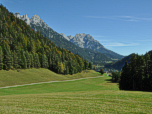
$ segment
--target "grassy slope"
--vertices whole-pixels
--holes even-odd
[[[0,89],[0,112],[3,113],[38,113],[59,114],[57,113],[63,114],[67,113],[78,114],[84,113],[88,114],[93,113],[91,114],[102,113],[152,113],[152,93],[150,92],[128,91],[120,91],[118,87],[117,83],[111,83],[110,81],[111,77],[109,77],[105,76],[105,77],[96,78],[79,80],[70,82],[59,82],[47,84],[31,85],[30,86],[16,87],[5,89]]]
[[[95,71],[91,70],[87,71],[89,72],[87,73],[84,72],[71,75],[65,75],[57,74],[47,69],[42,68],[38,69],[35,68],[31,69],[25,69],[27,70],[21,69],[20,72],[17,72],[17,70],[12,70],[8,71],[4,70],[0,71],[0,87],[10,86],[13,85],[17,85],[33,83],[40,82],[54,81],[74,79],[86,77],[92,77],[97,76],[97,73]],[[102,74],[98,74],[99,77]]]

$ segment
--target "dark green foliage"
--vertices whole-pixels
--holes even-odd
[[[104,74],[104,71],[101,67],[100,72],[102,74]]]
[[[88,69],[89,64],[88,61],[84,60],[84,70]]]
[[[3,68],[3,53],[1,45],[0,47],[0,70],[4,69]]]
[[[34,67],[36,68],[40,68],[40,64],[39,57],[37,53],[33,54],[34,56],[33,55],[34,61]]]
[[[89,64],[89,69],[92,70],[92,65],[90,61]]]
[[[12,69],[11,68],[12,60],[10,51],[6,49],[3,50],[5,50],[4,53],[4,60],[3,58],[4,62],[4,67],[2,67],[6,70]]]
[[[31,53],[29,54],[31,63],[30,62],[31,66],[29,67],[34,68],[34,54]]]
[[[13,68],[17,69],[18,67],[18,59],[17,54],[14,49],[13,54]]]
[[[27,63],[27,68],[30,68],[31,64],[31,59],[29,54],[27,50],[25,54]]]
[[[27,67],[27,63],[25,55],[23,49],[21,51],[21,60],[22,58],[21,67],[24,69],[28,68]]]
[[[144,56],[142,54],[141,56],[137,54],[133,54],[131,59],[130,60],[129,65],[127,61],[126,62],[122,69],[122,72],[120,78],[119,84],[119,88],[122,90],[137,90],[148,91],[152,91],[152,69],[151,71],[152,65],[152,61],[151,54],[150,56],[147,52]]]
[[[3,57],[4,55],[3,62],[3,69],[7,70],[11,69],[12,62],[12,58],[10,48],[7,42],[6,43],[5,39],[2,45],[3,49]]]
[[[69,69],[67,65],[65,74],[69,74]]]
[[[120,76],[120,72],[112,72],[112,82],[118,82],[118,80]]]

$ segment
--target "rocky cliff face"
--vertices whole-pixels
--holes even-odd
[[[60,35],[61,35],[66,39],[69,41],[69,39],[70,38],[66,37],[64,33],[60,33]]]
[[[27,15],[28,14],[22,15],[18,14],[20,13],[15,13],[14,16],[18,18],[23,20],[24,21],[29,25],[31,26],[31,24],[33,24],[37,26],[42,26],[40,27],[47,28],[48,30],[49,27],[42,19],[41,20],[39,16],[35,14],[30,20]],[[35,31],[37,31],[36,29]]]
[[[99,41],[95,40],[94,39],[90,34],[86,34],[84,33],[80,34],[80,33],[75,35],[74,37],[70,35],[66,37],[67,36],[63,35],[63,32],[61,35],[69,41],[82,48],[87,48],[95,50],[100,48],[104,48],[103,45],[100,44]]]
[[[20,13],[15,13],[14,16],[19,18],[20,19],[24,20],[29,26],[30,24],[30,20],[27,15],[28,14],[22,15],[18,14]]]

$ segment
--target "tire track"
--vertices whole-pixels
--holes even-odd
[[[21,86],[32,85],[39,84],[48,83],[59,82],[63,82],[72,81],[85,79],[94,78],[105,77],[103,76],[98,76],[96,77],[92,77],[82,78],[70,80],[65,80],[59,81],[55,81],[43,82],[33,83],[20,85],[8,86],[4,87],[0,87],[0,89],[13,87],[17,87]]]

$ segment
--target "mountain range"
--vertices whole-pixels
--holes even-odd
[[[99,43],[100,42],[96,40],[89,34],[84,34],[86,33],[79,34],[81,33],[74,35],[76,36],[68,35],[70,36],[65,36],[64,33],[60,33],[64,38],[78,46],[82,48],[85,48],[92,49],[98,52],[102,53],[111,58],[116,59],[122,59],[124,56],[118,54],[110,50],[106,49],[103,45]]]
[[[119,60],[123,58],[124,56],[118,54],[112,51],[107,49],[96,40],[89,34],[81,33],[83,34],[76,34],[74,37],[70,35],[69,36],[65,36],[64,33],[58,33],[48,26],[38,15],[34,15],[30,20],[27,15],[28,14],[22,15],[18,14],[20,13],[15,13],[14,16],[25,21],[33,30],[38,31],[39,31],[45,36],[58,46],[59,46],[62,48],[64,48],[72,52],[73,53],[77,53],[81,56],[82,56],[87,60],[90,62],[97,63],[105,63],[105,61],[116,61],[112,59],[117,59]]]

